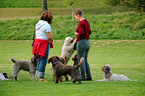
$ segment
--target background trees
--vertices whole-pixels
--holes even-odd
[[[78,5],[79,0],[62,0],[63,4],[67,7],[71,7],[72,11],[72,20],[74,20],[73,12],[73,8],[77,3]]]
[[[42,11],[48,10],[47,9],[47,0],[42,0]]]
[[[132,7],[137,8],[139,10],[145,11],[145,0],[106,0],[106,4],[113,6],[116,6],[121,4]]]

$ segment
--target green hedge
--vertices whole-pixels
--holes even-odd
[[[91,28],[92,32],[90,39],[145,39],[145,18],[144,13],[122,13],[120,14],[107,15],[99,16],[95,16],[85,15],[85,17],[90,23]],[[10,20],[0,21],[0,40],[30,40],[33,38],[33,34],[35,30],[35,25],[38,21],[40,19],[20,19],[18,20]],[[52,25],[51,25],[54,39],[63,39],[68,36],[70,36],[74,38],[76,38],[74,34],[78,24],[78,21],[72,21],[72,17],[70,16],[57,16],[59,17],[54,17]]]

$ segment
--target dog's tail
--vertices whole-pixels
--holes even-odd
[[[81,57],[80,61],[77,66],[78,69],[82,63],[84,60],[84,59],[85,58]]]
[[[9,61],[12,61],[14,63],[17,61],[12,58],[9,58]]]

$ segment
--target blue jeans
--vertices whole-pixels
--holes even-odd
[[[46,52],[45,57],[40,57],[40,55],[38,55],[38,57],[36,58],[38,58],[36,72],[36,76],[43,78],[44,78],[45,72],[45,68],[47,64],[48,57],[49,51],[49,45],[48,43]]]
[[[81,73],[81,77],[84,81],[86,78],[92,78],[91,75],[90,67],[87,60],[88,59],[88,55],[90,48],[90,43],[88,39],[83,39],[77,42],[77,51],[78,59],[79,61],[78,62],[80,61],[81,57],[84,57],[84,60],[80,67]]]

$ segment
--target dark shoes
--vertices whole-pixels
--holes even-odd
[[[92,81],[92,78],[86,78],[87,81]]]
[[[81,81],[92,81],[92,78],[87,78],[85,79],[81,79]]]
[[[86,81],[86,79],[81,79],[81,81]]]

